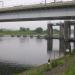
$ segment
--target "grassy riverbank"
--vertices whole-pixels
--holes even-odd
[[[62,58],[58,59],[54,61],[53,61],[51,65],[45,64],[35,68],[33,68],[24,72],[17,74],[13,74],[16,75],[75,75],[75,53],[71,54],[73,55],[67,55]],[[53,70],[53,74],[52,72]],[[48,72],[50,73],[47,73]],[[55,73],[57,74],[54,74]]]
[[[74,55],[72,55],[69,57],[67,63],[68,61],[67,65],[68,64],[67,70],[62,73],[61,75],[75,75],[75,52]]]
[[[37,34],[37,33],[30,31],[25,31],[27,32],[23,31],[2,31],[1,33],[0,31],[0,35],[28,35]],[[39,34],[43,34],[45,33],[41,33]]]
[[[58,59],[54,61],[52,61],[52,65],[50,64],[51,65],[45,64],[42,65],[31,69],[21,73],[15,74],[13,75],[42,75],[46,72],[55,67],[59,65],[64,64],[64,58],[60,58],[62,59]]]

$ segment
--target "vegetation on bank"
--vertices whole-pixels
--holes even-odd
[[[57,74],[55,75],[75,75],[75,50],[70,56],[69,54],[59,59],[57,59],[53,61],[52,61],[50,65],[49,64],[45,64],[38,67],[34,68],[31,69],[21,73],[15,74],[13,75],[44,75],[45,74],[46,75],[45,73],[52,70],[53,69],[56,67],[55,71],[57,69],[59,70],[56,72],[54,72],[54,70],[52,71]],[[46,74],[48,75],[50,74]],[[61,68],[62,68],[62,69],[61,70]],[[54,74],[53,73],[53,75],[54,75]]]
[[[45,64],[42,65],[31,69],[21,73],[15,74],[13,75],[43,75],[44,73],[57,66],[60,65],[64,64],[64,58],[59,58],[61,59],[54,60],[50,63],[52,64],[47,64],[49,63]]]
[[[67,60],[68,63],[66,64],[70,64],[69,65],[66,71],[61,74],[62,75],[75,75],[75,49],[73,53],[71,53],[73,54],[68,57],[68,62]]]
[[[10,30],[4,29],[0,29],[0,35],[35,35],[38,34],[36,35],[43,34],[47,34],[47,30],[44,30],[40,27],[36,28],[35,30],[31,30],[28,28],[20,27],[20,29],[18,30]],[[53,33],[56,34],[60,33],[59,32],[58,30],[54,29]]]

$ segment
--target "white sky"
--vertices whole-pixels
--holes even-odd
[[[4,1],[4,5],[7,6],[11,6],[16,5],[14,6],[19,5],[26,5],[33,4],[44,3],[46,1],[44,0],[2,0],[0,1]],[[53,2],[54,0],[46,0],[47,4],[49,2]],[[55,0],[57,1],[67,1],[67,0]],[[68,1],[72,1],[73,0],[69,0]]]
[[[32,29],[35,29],[37,27],[42,27],[44,29],[48,28],[47,27],[47,25],[48,21],[26,21],[28,22],[24,21],[26,22],[8,22],[0,23],[0,28],[14,29],[19,29],[19,27],[24,27]],[[14,6],[21,5],[26,5],[35,4],[44,3],[46,1],[44,0],[0,0],[1,1],[5,2],[4,3],[4,7]],[[45,0],[47,1],[47,3],[55,1],[53,0]],[[55,0],[58,1],[73,1],[71,0]],[[0,5],[1,7],[1,3],[0,1]],[[56,20],[56,22],[57,22],[57,21]]]

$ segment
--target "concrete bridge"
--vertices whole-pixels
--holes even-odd
[[[73,1],[69,2],[71,1],[67,2],[58,2],[54,3],[42,4],[33,5],[25,6],[18,6],[6,8],[1,8],[0,11],[0,22],[7,22],[11,21],[9,22],[16,21],[28,21],[43,20],[74,20],[75,18],[75,2]],[[71,49],[70,44],[71,40],[73,42],[74,40],[74,49],[75,47],[75,21],[65,21],[64,24],[61,25],[62,24],[58,24],[60,25],[60,39],[59,38],[60,42],[60,50],[63,50],[61,51],[68,49],[70,50],[70,54],[71,53]],[[53,33],[52,24],[48,24],[48,36],[49,34],[48,42],[50,44],[49,47],[52,51],[52,40],[50,40],[54,37],[52,35]],[[70,38],[71,30],[71,25],[74,25],[74,38],[72,39]]]
[[[45,4],[47,5],[43,4],[32,5],[26,6],[17,6],[5,8],[0,8],[0,22],[16,21],[25,21],[40,20],[56,20],[56,19],[60,20],[75,19],[75,2],[74,1],[70,1],[68,2],[63,2],[49,3]]]

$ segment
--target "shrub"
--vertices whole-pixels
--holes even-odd
[[[58,61],[53,61],[51,64],[52,67],[56,67],[58,65],[57,62]]]

